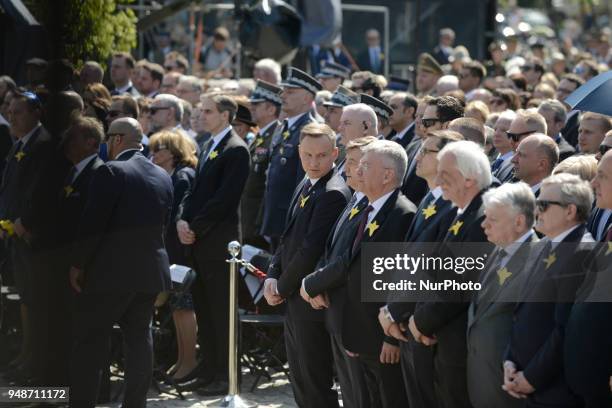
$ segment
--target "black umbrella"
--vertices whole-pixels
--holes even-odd
[[[612,70],[601,74],[593,78],[583,85],[578,88],[564,100],[573,110],[589,111],[605,115],[612,116]]]

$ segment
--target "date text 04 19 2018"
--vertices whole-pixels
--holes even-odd
[[[11,402],[15,403],[18,402],[68,402],[69,398],[69,389],[65,387],[0,387],[0,403]]]

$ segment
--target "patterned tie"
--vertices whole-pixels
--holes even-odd
[[[367,222],[369,213],[373,210],[373,206],[369,204],[363,212],[362,217],[360,221],[353,245],[352,250],[353,254],[359,246],[362,240]]]
[[[503,158],[499,157],[492,163],[491,167],[491,171],[494,172],[496,172],[501,166],[503,162]]]

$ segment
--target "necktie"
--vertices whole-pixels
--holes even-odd
[[[492,172],[493,172],[497,171],[500,168],[502,163],[503,163],[503,159],[500,157],[499,157],[492,163],[491,168]]]
[[[310,189],[312,185],[309,179],[306,179],[300,194],[297,198],[297,199],[293,208],[292,215],[296,214],[297,208],[303,207],[308,199],[308,192]],[[301,204],[304,203],[303,205]]]
[[[368,215],[373,209],[372,205],[368,205],[368,206],[363,212],[355,238],[352,249],[353,254],[359,246],[362,240],[363,236],[365,232],[365,228],[368,220]]]
[[[76,166],[72,166],[66,177],[64,185],[67,186],[71,185],[73,183],[77,170]]]
[[[354,193],[349,202],[341,216],[337,224],[332,238],[332,242],[335,241],[335,240],[337,233],[342,226],[345,222],[350,212],[355,205],[357,200],[357,195],[355,194]]]
[[[207,161],[209,155],[212,149],[214,142],[213,138],[211,137],[206,143],[204,147],[206,148],[202,149],[203,153],[200,158],[199,162],[199,168],[201,169],[206,161]]]

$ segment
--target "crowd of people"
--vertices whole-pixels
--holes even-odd
[[[438,48],[419,57],[413,94],[407,80],[380,76],[382,52],[375,43],[376,30],[366,32],[373,48],[362,57],[373,69],[354,72],[329,52],[315,74],[289,66],[283,80],[281,65],[268,58],[255,63],[253,80],[213,79],[191,75],[188,60],[178,52],[166,52],[163,66],[122,52],[113,53],[107,77],[101,64],[88,60],[77,73],[67,61],[28,60],[28,83],[18,87],[9,76],[0,77],[0,153],[3,157],[0,196],[3,280],[17,287],[21,305],[22,340],[20,353],[3,367],[4,377],[19,385],[70,386],[71,407],[94,407],[102,373],[107,369],[114,323],[121,327],[125,352],[124,407],[144,407],[153,369],[151,321],[160,293],[171,291],[169,264],[189,265],[197,274],[189,294],[170,295],[179,353],[168,374],[178,384],[195,380],[201,395],[225,395],[228,391],[228,242],[238,240],[272,254],[263,287],[266,303],[285,309],[284,339],[295,400],[299,407],[338,407],[338,382],[344,407],[603,407],[612,405],[611,261],[612,257],[612,119],[599,113],[575,111],[564,102],[569,94],[609,67],[590,49],[559,50],[564,58],[549,58],[538,45],[521,50],[519,42],[491,43],[489,62],[472,60],[466,47],[453,47],[454,31],[444,28]],[[437,301],[366,302],[362,297],[362,243],[406,242],[413,246],[436,243],[434,252],[442,256],[480,242],[490,255],[482,274],[459,275],[447,270],[434,270],[430,278],[480,281],[481,291],[445,291]],[[212,65],[213,53],[202,58]]]

